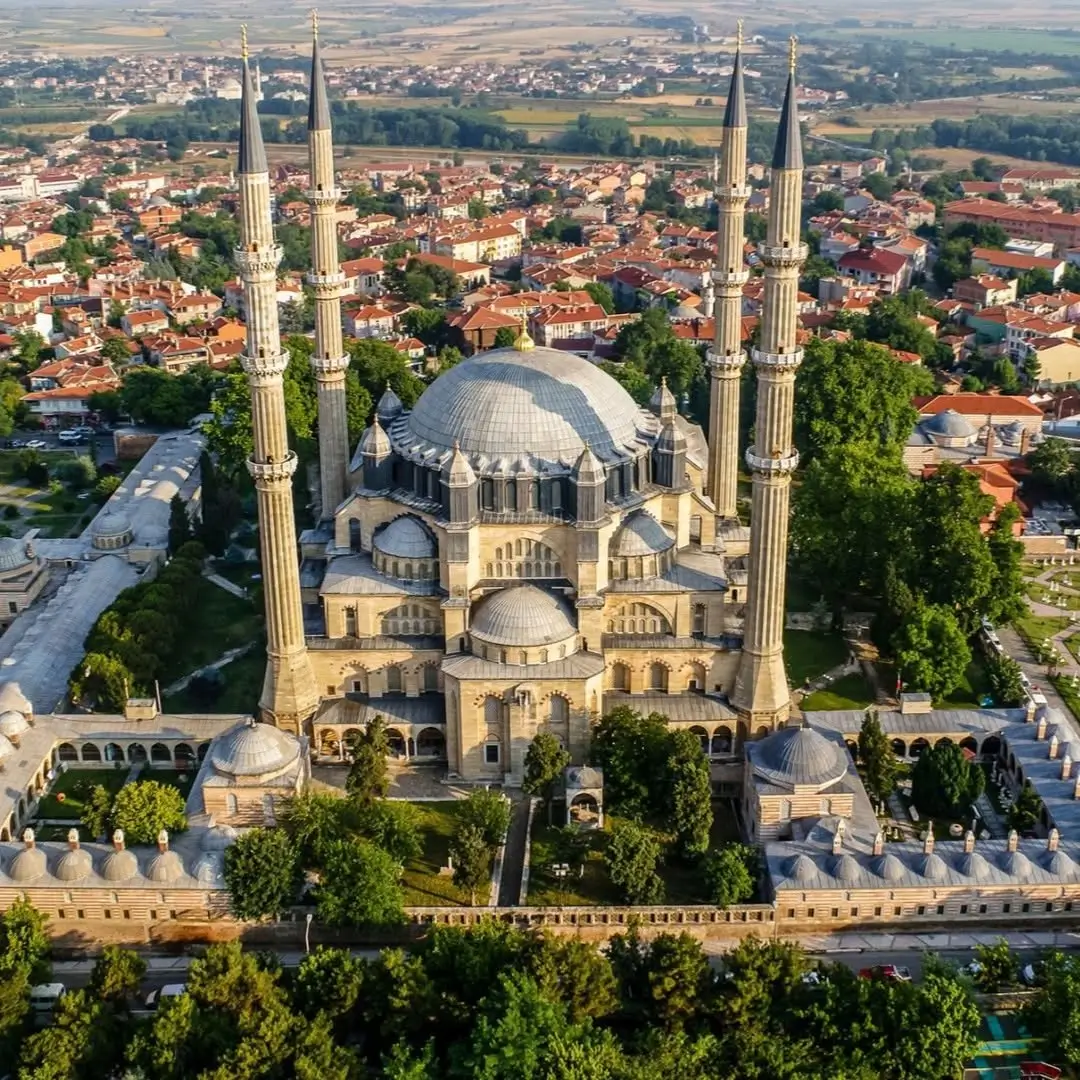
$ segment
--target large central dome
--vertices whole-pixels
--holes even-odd
[[[391,428],[391,437],[400,453],[410,456],[451,451],[456,443],[476,467],[488,470],[502,461],[509,467],[523,461],[531,468],[574,465],[586,442],[603,459],[622,457],[621,451],[638,452],[642,440],[651,441],[657,426],[653,415],[640,408],[616,381],[587,360],[543,347],[521,352],[511,348],[480,353],[439,377],[421,396],[411,413],[400,418]]]

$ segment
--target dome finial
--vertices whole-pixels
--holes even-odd
[[[522,352],[532,351],[535,347],[535,343],[528,332],[527,323],[527,316],[523,308],[521,320],[521,329],[519,334],[514,343],[515,350]]]
[[[788,57],[790,73],[794,74],[796,69],[797,59],[797,51],[798,39],[796,35],[791,35],[789,42],[789,53]]]
[[[319,34],[319,24],[318,9],[313,7],[311,10],[311,17],[313,40],[317,41]]]
[[[743,34],[744,20],[740,18],[737,21],[737,49],[741,50],[743,43]]]
[[[243,61],[247,61],[249,57],[247,30],[247,25],[242,23],[240,29],[241,51],[241,58]]]

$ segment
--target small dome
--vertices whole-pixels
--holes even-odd
[[[985,878],[991,868],[986,859],[977,851],[961,853],[956,860],[956,866],[958,871],[965,876],[980,879]]]
[[[57,861],[54,874],[59,881],[69,882],[78,881],[92,874],[92,859],[90,853],[80,847],[74,847],[63,853]]]
[[[1042,862],[1045,869],[1050,873],[1059,877],[1073,877],[1077,872],[1077,863],[1068,855],[1060,849],[1054,852],[1049,851],[1045,852]]]
[[[403,410],[403,404],[401,400],[388,383],[376,407],[376,412],[379,419],[385,422],[399,415]]]
[[[565,773],[565,784],[568,789],[591,789],[603,787],[603,774],[601,769],[588,766],[570,766]]]
[[[95,548],[113,549],[129,544],[133,538],[133,532],[130,519],[127,514],[120,511],[106,511],[97,516],[91,526],[91,542]]]
[[[112,850],[101,862],[101,876],[105,879],[112,882],[126,881],[139,876],[139,868],[137,858],[132,851],[125,849]]]
[[[675,543],[674,537],[648,512],[640,510],[628,516],[613,537],[609,549],[609,557],[630,557],[656,554],[669,550]]]
[[[1019,445],[1022,439],[1024,429],[1024,425],[1018,421],[1014,421],[998,428],[998,432],[1003,442],[1008,445]]]
[[[848,759],[845,749],[809,726],[785,728],[767,737],[757,745],[753,768],[764,779],[784,786],[809,785],[820,787],[834,782],[847,773]]]
[[[789,878],[804,883],[812,880],[818,875],[818,868],[812,859],[804,854],[800,854],[791,859],[787,867],[787,874]]]
[[[203,854],[196,864],[193,876],[200,884],[210,888],[224,888],[223,854],[219,852],[209,852]]]
[[[1047,727],[1048,736],[1055,729],[1061,728],[1065,721],[1064,715],[1060,709],[1047,705],[1040,705],[1037,710],[1035,716],[1036,724],[1045,720]]]
[[[425,525],[417,518],[410,515],[404,515],[395,519],[375,533],[372,542],[374,548],[381,553],[390,557],[412,559],[434,559],[437,555],[437,543]]]
[[[36,847],[27,847],[20,851],[12,858],[8,868],[8,875],[12,880],[22,883],[27,883],[41,877],[47,873],[47,859],[44,851]]]
[[[565,600],[551,592],[532,585],[522,585],[505,588],[482,601],[473,615],[469,629],[472,635],[487,643],[512,646],[537,646],[565,641],[576,633],[574,618]]]
[[[214,826],[207,830],[201,845],[203,851],[210,852],[223,851],[236,841],[238,834],[235,828],[225,824]]]
[[[20,711],[8,710],[0,713],[0,734],[8,739],[19,736],[29,730],[30,726],[26,717]]]
[[[278,729],[266,724],[251,721],[239,725],[215,740],[210,752],[211,765],[220,772],[227,775],[248,777],[265,776],[279,773],[296,761],[300,753],[300,744],[297,739]]]
[[[670,317],[673,321],[678,320],[692,320],[700,317],[701,313],[698,309],[684,302],[679,304],[671,313]]]
[[[877,876],[887,881],[893,882],[898,881],[905,876],[905,868],[903,864],[894,854],[886,853],[876,857],[871,867]]]
[[[158,853],[151,860],[147,869],[147,878],[153,882],[162,883],[172,882],[184,875],[184,867],[181,858],[175,851],[166,850]]]
[[[843,853],[833,859],[830,869],[833,877],[849,884],[859,879],[861,870],[857,861],[849,854]]]
[[[11,681],[0,684],[0,711],[12,710],[21,713],[27,717],[33,715],[33,706],[23,693],[18,682]]]
[[[931,417],[923,423],[924,429],[930,433],[951,438],[959,438],[975,436],[976,430],[969,421],[954,409],[948,409]]]
[[[941,856],[934,852],[922,855],[916,860],[915,869],[921,876],[929,880],[940,881],[947,877],[948,868]]]
[[[0,538],[0,573],[14,570],[26,565],[32,561],[33,555],[29,544],[21,540],[11,537]]]
[[[1002,856],[999,862],[1001,869],[1010,876],[1023,879],[1030,877],[1034,868],[1032,863],[1024,853],[1018,850],[1016,851],[1006,851]]]
[[[5,735],[0,734],[0,760],[8,757],[15,753],[15,747]]]

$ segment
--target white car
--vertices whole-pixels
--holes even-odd
[[[167,984],[148,993],[145,999],[145,1007],[150,1010],[156,1010],[163,1001],[183,995],[186,991],[186,983],[178,983],[176,984]]]
[[[33,439],[27,441],[25,444],[26,448],[33,449],[45,449],[48,445],[46,441],[39,439]]]

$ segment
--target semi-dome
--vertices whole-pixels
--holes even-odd
[[[222,852],[207,852],[201,856],[195,866],[193,875],[200,884],[210,888],[221,888],[225,887],[223,866],[224,858]]]
[[[522,585],[505,588],[482,601],[471,619],[470,630],[472,636],[490,644],[522,647],[546,645],[565,641],[576,633],[574,618],[565,600],[551,592],[532,585]]]
[[[210,852],[223,851],[237,840],[238,834],[235,828],[226,824],[220,824],[209,828],[202,840],[201,847],[203,851]]]
[[[0,684],[0,711],[12,710],[21,713],[26,716],[32,715],[33,711],[32,704],[22,691],[18,682],[8,681]]]
[[[27,542],[11,537],[0,538],[0,573],[11,571],[15,570],[30,563],[34,557],[32,548]]]
[[[23,713],[12,710],[6,710],[0,714],[0,735],[6,739],[17,738],[28,730],[30,726],[26,717]]]
[[[956,865],[959,872],[966,876],[979,879],[985,879],[991,868],[986,859],[977,851],[964,852],[956,859]]]
[[[759,742],[754,759],[754,769],[765,780],[786,787],[807,785],[823,787],[834,782],[847,773],[848,763],[846,751],[839,745],[809,726],[787,727]]]
[[[1046,852],[1043,859],[1043,865],[1048,872],[1059,877],[1073,877],[1077,871],[1077,863],[1068,855],[1060,849]]]
[[[296,761],[300,753],[300,744],[298,740],[279,729],[266,724],[251,721],[240,725],[216,739],[209,753],[212,766],[223,774],[240,777],[270,776],[279,773]]]
[[[14,754],[15,748],[10,739],[0,733],[0,761]]]
[[[929,880],[940,881],[947,877],[948,868],[941,856],[934,852],[930,852],[919,856],[916,860],[915,867],[918,874]]]
[[[639,431],[650,437],[657,431],[657,419],[637,405],[623,387],[590,361],[545,347],[522,352],[511,348],[479,353],[440,376],[421,396],[411,413],[393,423],[390,433],[395,446],[406,456],[450,453],[457,444],[476,470],[489,472],[501,462],[525,461],[533,472],[552,467],[569,468],[577,461],[586,443],[602,458],[609,460],[640,452]]]
[[[1000,867],[1010,876],[1018,878],[1029,878],[1034,868],[1030,860],[1022,851],[1015,851],[1005,851],[1000,860]]]
[[[961,438],[975,436],[976,430],[968,420],[954,409],[948,409],[929,418],[924,424],[925,430],[933,434],[953,438]]]
[[[631,557],[657,554],[670,549],[675,543],[674,537],[647,511],[636,511],[627,517],[612,539],[609,551],[610,557]]]
[[[375,549],[390,557],[410,559],[429,559],[437,557],[437,546],[436,541],[424,524],[413,515],[404,515],[395,519],[375,534],[372,542]]]

